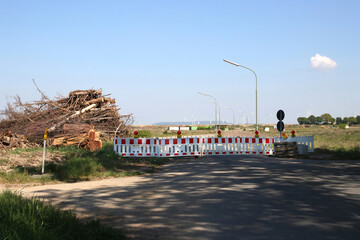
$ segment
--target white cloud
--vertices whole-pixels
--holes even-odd
[[[319,54],[314,55],[316,56],[311,57],[310,62],[311,62],[311,66],[313,69],[322,70],[330,70],[336,67],[337,65],[337,63],[333,60],[330,58],[326,56],[322,56]]]

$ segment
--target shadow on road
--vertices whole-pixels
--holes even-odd
[[[235,156],[231,157],[209,157],[180,160],[165,167],[164,171],[143,177],[137,177],[142,181],[137,181],[127,186],[119,185],[114,181],[110,184],[101,184],[87,189],[86,182],[77,185],[72,189],[62,189],[60,184],[58,188],[37,190],[36,195],[67,208],[73,208],[87,216],[96,216],[113,225],[123,228],[128,235],[136,239],[335,239],[360,239],[360,162],[352,161],[336,161],[290,160],[265,157]]]

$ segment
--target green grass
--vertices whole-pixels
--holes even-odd
[[[315,126],[301,127],[297,126],[292,128],[296,131],[296,136],[308,136],[310,135],[314,136],[315,153],[329,154],[335,159],[345,159],[360,160],[360,128],[354,127],[347,129],[343,129],[338,126],[333,127],[329,126]]]
[[[0,194],[0,239],[13,240],[61,240],[70,239],[74,240],[81,239],[93,240],[98,239],[116,239],[125,239],[124,235],[118,230],[101,224],[99,220],[83,221],[77,218],[75,213],[70,210],[62,210],[59,208],[43,202],[34,198],[27,199],[18,194],[9,191],[5,191]]]
[[[63,155],[64,160],[57,164],[53,163],[46,163],[45,168],[45,175],[41,176],[41,166],[29,167],[16,166],[11,172],[0,172],[0,183],[10,184],[33,183],[39,183],[56,182],[60,181],[65,182],[72,182],[88,180],[92,180],[111,177],[116,177],[135,176],[144,174],[144,171],[139,171],[144,167],[152,169],[145,172],[152,172],[158,166],[164,163],[164,160],[159,158],[140,158],[124,159],[113,151],[113,143],[105,143],[102,149],[92,152],[72,146],[62,147],[59,148],[49,147],[46,152],[59,153]],[[15,153],[19,154],[25,149],[21,149]],[[28,149],[27,153],[36,151]]]

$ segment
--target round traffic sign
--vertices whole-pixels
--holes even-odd
[[[280,120],[279,122],[278,120],[277,126],[277,130],[281,132],[284,130],[284,122]]]
[[[281,121],[282,120],[284,119],[285,115],[284,111],[283,110],[279,110],[277,113],[277,119]]]

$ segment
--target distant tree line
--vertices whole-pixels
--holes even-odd
[[[351,125],[360,124],[360,116],[354,117],[345,117],[343,118],[339,117],[333,118],[329,113],[325,113],[320,116],[317,117],[313,115],[311,115],[308,117],[299,117],[297,120],[300,125],[306,124],[313,125],[327,125],[340,124],[344,124]]]

